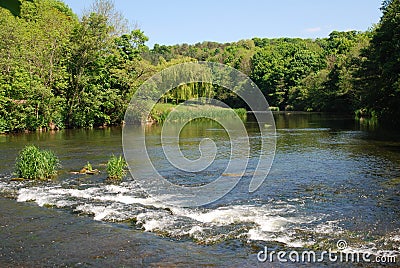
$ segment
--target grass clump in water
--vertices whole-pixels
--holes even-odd
[[[60,162],[53,152],[46,150],[41,150],[37,147],[33,145],[28,145],[22,150],[20,152],[16,160],[15,169],[16,167],[16,174],[19,178],[37,180],[44,180],[52,178],[57,175],[57,171],[60,166]]]
[[[117,157],[114,155],[112,155],[107,164],[107,168],[108,178],[106,179],[113,181],[121,181],[126,175],[126,170],[127,164],[125,160],[122,156]]]

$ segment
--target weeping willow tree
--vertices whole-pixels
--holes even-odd
[[[166,103],[171,102],[176,104],[190,99],[205,98],[211,99],[214,95],[214,87],[210,82],[212,77],[211,70],[204,65],[184,64],[176,67],[166,73],[163,77],[163,81],[166,81],[166,84],[173,89],[165,93],[163,97],[162,96],[162,101]],[[186,83],[186,81],[191,81],[193,82]]]
[[[209,83],[200,82],[196,82],[194,83],[190,83],[182,85],[179,86],[168,93],[166,100],[171,99],[173,102],[178,103],[186,100],[193,99],[204,98],[211,99],[214,95],[214,90],[213,85]]]

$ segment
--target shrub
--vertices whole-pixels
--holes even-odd
[[[126,174],[126,170],[127,164],[125,160],[122,156],[117,157],[114,155],[112,155],[107,164],[107,167],[108,179],[113,180],[117,180],[119,181],[123,179],[123,178]]]
[[[9,131],[9,129],[7,121],[3,118],[0,117],[0,134],[5,133]]]
[[[247,119],[247,110],[243,108],[237,108],[239,109],[234,109],[234,110],[241,120],[245,122]]]
[[[19,154],[16,160],[16,166],[15,164],[16,171],[16,175],[21,178],[28,179],[36,179],[43,180],[51,178],[57,175],[57,170],[60,166],[60,163],[58,159],[54,154],[54,153],[48,150],[41,150],[33,145],[29,145],[24,148]]]

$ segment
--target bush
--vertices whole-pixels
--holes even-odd
[[[117,157],[114,155],[112,155],[107,164],[107,167],[108,179],[112,180],[116,180],[120,181],[121,180],[125,177],[127,164],[125,160],[122,156]]]
[[[0,134],[2,134],[8,132],[9,130],[7,121],[3,118],[0,117]]]
[[[243,108],[237,108],[239,109],[234,109],[234,110],[239,117],[242,121],[246,122],[247,118],[247,110]]]
[[[60,166],[60,162],[53,152],[46,150],[41,150],[33,145],[29,145],[24,148],[19,154],[16,160],[16,175],[21,178],[28,179],[36,179],[43,180],[51,178],[57,175],[57,170]]]

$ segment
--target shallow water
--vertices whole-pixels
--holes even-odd
[[[335,248],[337,239],[346,239],[350,250],[368,251],[377,255],[381,249],[397,255],[400,250],[400,137],[398,133],[379,130],[369,131],[350,118],[317,114],[293,113],[275,114],[277,130],[277,148],[274,162],[269,175],[260,188],[255,193],[248,193],[248,185],[257,159],[260,142],[260,134],[255,124],[249,121],[246,125],[251,146],[251,155],[246,173],[234,190],[216,202],[200,208],[179,208],[166,205],[150,198],[129,175],[121,185],[105,185],[105,164],[110,155],[122,153],[121,128],[113,128],[89,130],[65,130],[53,133],[40,133],[0,136],[0,191],[3,196],[14,198],[19,202],[32,202],[40,206],[47,206],[106,222],[114,222],[130,230],[151,232],[165,239],[194,242],[209,247],[222,245],[236,251],[247,252],[249,259],[265,245],[273,248],[284,249],[308,248],[320,250]],[[169,166],[160,149],[160,128],[154,125],[148,129],[149,152],[154,165],[173,183],[184,185],[197,185],[210,182],[223,173],[231,149],[226,134],[217,123],[198,121],[188,125],[181,134],[180,143],[184,156],[195,159],[199,155],[198,144],[203,137],[213,138],[219,148],[216,160],[206,171],[190,176]],[[53,150],[61,160],[63,167],[57,180],[45,183],[19,182],[10,182],[14,161],[19,150],[29,142]],[[76,175],[69,173],[83,167],[87,161],[102,172],[98,175]]]

